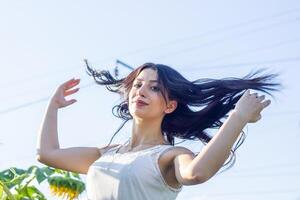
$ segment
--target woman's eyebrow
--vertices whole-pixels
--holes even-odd
[[[149,82],[159,82],[156,80],[149,80]],[[141,81],[143,81],[145,80],[139,78],[135,80]]]

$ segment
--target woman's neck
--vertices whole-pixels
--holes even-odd
[[[133,121],[132,132],[130,142],[131,147],[133,148],[137,146],[147,145],[164,144],[168,143],[164,138],[161,129],[161,120],[151,121],[142,120],[138,120],[134,119]]]

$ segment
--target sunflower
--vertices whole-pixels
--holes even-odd
[[[72,200],[76,198],[85,190],[85,186],[83,182],[79,180],[74,179],[69,177],[55,176],[53,176],[48,178],[48,182],[50,186],[50,190],[52,194],[58,196],[62,198],[66,198],[68,200]]]

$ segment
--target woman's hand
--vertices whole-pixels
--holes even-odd
[[[258,94],[256,93],[250,94],[250,90],[248,89],[241,97],[239,100],[236,104],[234,111],[238,113],[242,118],[244,121],[245,119],[247,123],[248,122],[252,123],[256,122],[261,119],[261,114],[260,114],[263,109],[270,105],[271,101],[269,100],[263,100],[265,99],[265,95],[258,96]]]
[[[50,101],[50,104],[56,108],[62,108],[70,105],[76,102],[76,99],[66,100],[65,97],[75,93],[79,90],[79,88],[71,89],[74,87],[78,85],[80,81],[80,79],[74,79],[74,78],[60,85],[56,90]]]

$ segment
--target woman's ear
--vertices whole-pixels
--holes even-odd
[[[177,107],[177,101],[173,100],[168,102],[167,107],[165,111],[166,114],[172,113]]]

